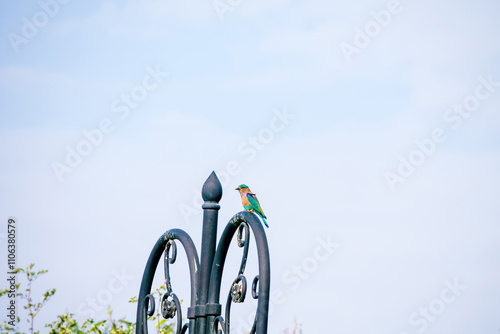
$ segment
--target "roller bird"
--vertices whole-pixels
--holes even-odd
[[[248,186],[244,184],[240,184],[235,190],[239,191],[244,209],[249,212],[255,212],[259,216],[260,216],[265,226],[269,227],[265,219],[266,217],[255,194],[251,192]]]

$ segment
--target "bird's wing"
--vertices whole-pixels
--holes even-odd
[[[255,194],[251,193],[247,193],[247,198],[251,205],[253,209],[261,214],[264,218],[266,217]]]

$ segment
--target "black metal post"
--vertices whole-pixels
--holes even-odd
[[[233,216],[225,228],[216,250],[219,203],[222,196],[222,185],[213,171],[202,188],[203,206],[203,222],[200,261],[194,243],[187,233],[179,229],[172,229],[165,232],[156,243],[148,259],[141,284],[138,300],[136,334],[148,334],[147,318],[155,312],[155,301],[151,293],[151,286],[160,257],[164,254],[165,278],[166,291],[160,302],[162,316],[167,319],[176,317],[177,325],[176,334],[184,334],[188,329],[190,334],[217,334],[219,326],[224,334],[230,334],[230,314],[231,304],[244,302],[247,291],[247,280],[244,273],[246,265],[252,229],[257,249],[259,269],[259,274],[253,279],[251,287],[252,298],[258,299],[256,315],[250,333],[267,334],[270,282],[270,265],[269,252],[266,235],[259,218],[253,213],[242,211]],[[185,250],[189,262],[191,289],[191,302],[187,312],[188,324],[183,324],[181,304],[173,290],[170,278],[170,265],[174,264],[176,259],[176,240],[180,241]],[[230,243],[236,233],[237,235],[237,244],[243,251],[240,269],[229,290],[224,317],[222,315],[222,306],[219,301],[223,269]]]
[[[208,290],[210,282],[210,274],[215,253],[217,233],[217,229],[218,211],[220,208],[219,202],[222,196],[222,187],[215,173],[213,171],[202,188],[202,196],[204,203],[202,207],[204,211],[203,216],[203,222],[200,271],[199,288],[199,305],[196,310],[197,323],[198,333],[207,333],[206,328],[206,311],[203,305],[206,305],[208,297]]]

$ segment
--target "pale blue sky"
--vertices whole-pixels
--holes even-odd
[[[52,321],[64,311],[74,312],[80,321],[88,314],[105,318],[104,308],[90,306],[89,299],[103,299],[112,286],[110,305],[117,317],[135,318],[135,307],[125,303],[137,293],[147,257],[158,237],[168,228],[185,228],[199,246],[201,235],[201,208],[197,202],[202,184],[213,169],[225,180],[219,229],[242,207],[234,187],[245,182],[257,194],[268,217],[272,267],[272,290],[284,296],[275,302],[268,332],[276,333],[292,324],[295,315],[306,333],[455,333],[498,333],[500,304],[499,149],[500,72],[499,5],[494,1],[398,1],[363,0],[352,3],[337,1],[243,0],[220,18],[210,1],[71,1],[61,5],[33,37],[26,37],[26,23],[43,17],[42,2],[0,2],[0,160],[0,210],[2,217],[15,216],[19,223],[19,264],[34,263],[49,270],[34,291],[55,287],[59,290],[39,316],[39,323]],[[53,166],[67,165],[68,151],[86,148],[84,132],[91,133],[102,124],[108,131],[91,146],[92,152],[57,175]],[[375,27],[368,45],[346,58],[341,46],[360,44],[359,31]],[[314,257],[315,249],[328,239],[340,244],[324,261]],[[176,290],[186,293],[184,266],[178,264]],[[425,155],[416,143],[429,143],[435,128],[442,133]],[[419,313],[432,306],[446,306],[429,320]],[[448,108],[469,103],[470,112],[448,114]],[[466,288],[453,295],[448,286],[455,281]],[[293,269],[315,264],[306,275],[295,274]],[[13,33],[25,39],[26,43],[12,46]],[[116,272],[125,273],[125,285],[116,284]],[[2,256],[5,260],[5,231],[0,231]],[[240,316],[235,315],[233,333],[239,333]],[[136,95],[132,108],[123,98]],[[234,271],[227,271],[227,290]],[[231,176],[227,164],[238,166]]]

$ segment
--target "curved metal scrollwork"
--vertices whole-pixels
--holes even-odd
[[[231,219],[222,236],[215,258],[212,274],[211,283],[217,282],[222,277],[222,271],[218,268],[223,265],[230,241],[235,233],[238,247],[243,248],[242,257],[239,271],[236,277],[231,284],[226,301],[224,317],[218,316],[212,318],[213,324],[211,334],[230,334],[231,321],[230,316],[232,303],[244,303],[249,288],[245,272],[249,249],[251,241],[250,234],[251,229],[256,238],[259,261],[259,275],[256,275],[251,282],[251,294],[253,299],[259,299],[261,290],[265,292],[264,299],[258,302],[258,309],[250,333],[256,333],[258,327],[264,332],[266,331],[262,328],[267,328],[267,320],[270,270],[267,243],[261,222],[255,216],[253,213],[241,212]],[[218,302],[219,294],[214,288],[211,292],[209,302]],[[265,279],[264,286],[262,286],[261,275],[264,275]],[[222,326],[222,331],[217,328]]]
[[[240,274],[234,281],[230,289],[230,291],[228,297],[228,301],[231,301],[235,303],[243,303],[246,296],[247,284],[245,275]]]
[[[239,274],[240,276],[244,273],[246,266],[246,264],[248,253],[250,242],[250,232],[248,224],[245,222],[241,222],[239,226],[238,225],[237,242],[238,247],[242,248],[243,246],[243,255],[240,267]],[[243,229],[245,232],[245,236],[243,239]]]
[[[180,302],[176,295],[173,291],[170,276],[170,264],[174,264],[177,257],[177,248],[176,244],[174,240],[168,240],[168,241],[165,247],[164,256],[164,261],[165,283],[166,291],[161,300],[161,313],[164,319],[173,319],[177,315],[176,319],[177,327],[176,333],[181,333],[183,328],[182,319],[182,310]],[[170,256],[170,249],[172,254]]]
[[[238,227],[237,234],[237,243],[238,247],[243,248],[242,258],[238,275],[230,287],[226,303],[225,318],[224,330],[224,334],[230,334],[230,319],[231,303],[243,303],[245,299],[247,291],[247,280],[244,274],[246,267],[250,242],[250,232],[248,224],[242,221]]]
[[[257,299],[259,295],[257,290],[258,288],[259,275],[256,275],[254,279],[252,285],[252,295],[253,299]]]
[[[145,301],[146,305],[145,307],[146,307],[148,317],[153,315],[155,310],[155,303],[154,296],[150,294],[149,293],[146,297]]]
[[[165,279],[166,291],[170,293],[172,292],[171,282],[170,277],[170,264],[174,264],[176,260],[177,256],[177,248],[176,244],[174,240],[168,240],[168,241],[165,248],[164,255],[164,267]],[[170,255],[170,249],[172,253],[171,257]]]
[[[161,315],[166,319],[171,319],[176,318],[176,333],[179,334],[185,333],[190,326],[182,323],[182,311],[180,301],[173,291],[170,276],[170,265],[175,263],[177,255],[177,246],[175,240],[179,240],[185,249],[189,262],[191,281],[191,287],[192,293],[191,300],[192,304],[197,302],[197,286],[199,261],[194,244],[189,236],[183,230],[173,229],[165,233],[158,241],[153,249],[147,264],[141,285],[139,300],[137,328],[137,333],[147,333],[147,317],[152,316],[155,311],[155,301],[153,296],[150,292],[152,283],[157,265],[162,255],[164,255],[164,260],[165,286],[166,291],[161,298],[160,305]]]
[[[223,316],[218,316],[217,318],[216,316],[214,323],[214,327],[217,332],[213,334],[227,334],[226,329],[226,325],[224,319],[221,317]]]

